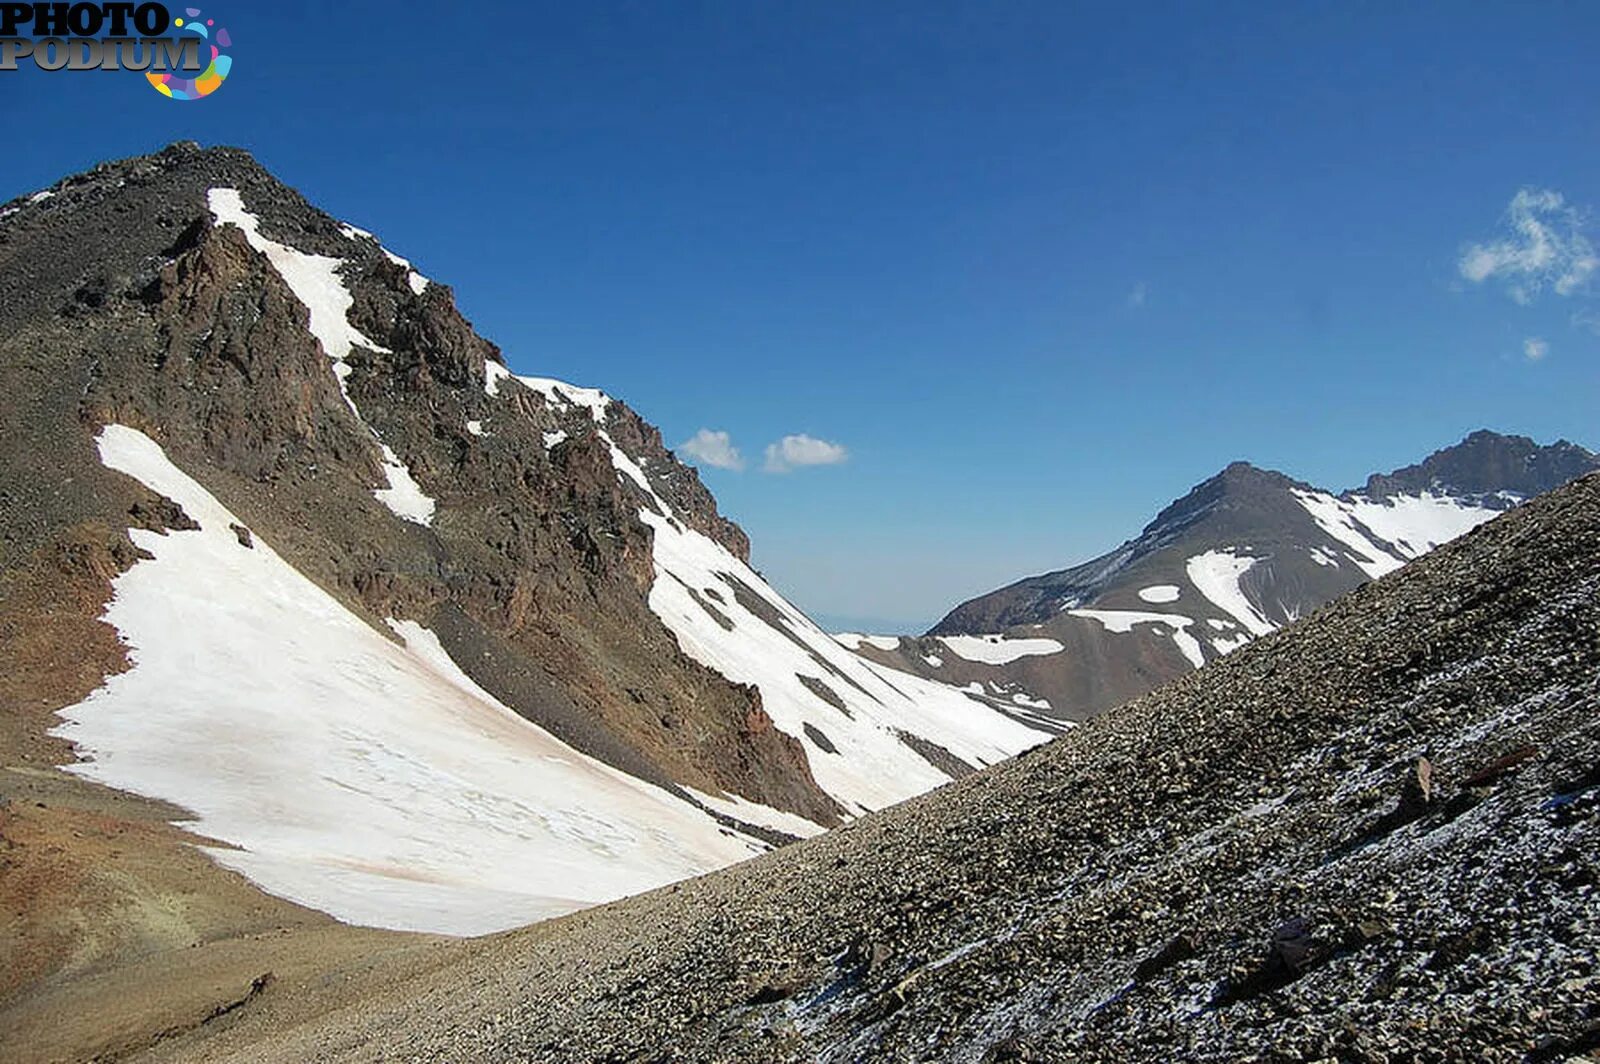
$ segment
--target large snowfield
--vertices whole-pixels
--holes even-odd
[[[1426,492],[1416,496],[1398,495],[1376,500],[1357,495],[1347,499],[1321,492],[1296,489],[1294,495],[1323,531],[1346,547],[1350,560],[1374,580],[1400,568],[1405,563],[1497,516],[1502,511],[1455,498]],[[1521,501],[1510,496],[1507,501]]]
[[[762,849],[671,794],[581,755],[495,700],[457,669],[431,632],[412,622],[393,622],[396,639],[386,638],[289,565],[259,535],[245,548],[230,528],[240,520],[170,461],[157,444],[135,429],[112,425],[98,439],[103,462],[175,501],[202,527],[197,531],[129,531],[136,544],[155,555],[118,577],[106,618],[128,643],[133,666],[64,714],[58,733],[74,742],[85,760],[70,769],[109,785],[175,802],[195,813],[194,831],[237,848],[211,847],[211,856],[270,891],[358,924],[472,935],[523,924],[723,866]]]

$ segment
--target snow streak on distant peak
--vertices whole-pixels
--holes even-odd
[[[1469,500],[1428,492],[1417,495],[1397,495],[1375,500],[1362,495],[1340,497],[1314,490],[1294,489],[1295,498],[1324,532],[1347,548],[1349,558],[1371,578],[1380,577],[1500,514],[1501,510]]]
[[[1147,624],[1166,627],[1177,648],[1194,667],[1199,668],[1204,664],[1204,656],[1199,642],[1188,630],[1195,623],[1191,617],[1175,614],[1130,610],[1090,609],[1079,608],[1067,611],[1069,615],[1097,621],[1110,632],[1116,634],[1128,634],[1135,626]]]
[[[992,665],[1003,665],[1024,657],[1056,654],[1064,650],[1063,644],[1051,638],[1015,638],[999,634],[983,635],[958,635],[937,637],[949,650],[968,661]]]
[[[1240,579],[1258,563],[1256,558],[1242,555],[1232,548],[1208,551],[1187,560],[1185,574],[1198,591],[1214,605],[1235,619],[1248,631],[1257,636],[1269,634],[1277,627],[1245,596]]]

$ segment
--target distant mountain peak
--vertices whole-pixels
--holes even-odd
[[[965,643],[916,642],[896,648],[896,665],[920,675],[982,685],[991,695],[1073,718],[1092,714],[1293,622],[1360,584],[1383,576],[1520,503],[1600,467],[1600,457],[1566,441],[1543,446],[1528,438],[1480,430],[1412,466],[1369,478],[1365,489],[1337,494],[1245,461],[1234,461],[1165,507],[1137,536],[1096,559],[1020,581],[960,604],[928,633],[933,638],[1019,639],[1063,648],[1054,656],[1024,656],[998,664],[951,663]]]
[[[1478,429],[1455,444],[1432,453],[1421,462],[1383,474],[1372,474],[1358,493],[1375,498],[1424,492],[1467,497],[1510,495],[1527,499],[1552,489],[1599,466],[1600,456],[1563,438],[1545,446],[1526,436],[1502,434],[1488,429]]]
[[[1196,485],[1187,493],[1163,509],[1140,535],[1146,537],[1179,531],[1217,509],[1248,509],[1297,483],[1283,473],[1258,467],[1246,461],[1239,460],[1231,463],[1218,473]]]

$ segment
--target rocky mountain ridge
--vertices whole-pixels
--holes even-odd
[[[1163,509],[1137,537],[1098,558],[1074,567],[1026,579],[964,603],[922,637],[875,639],[861,653],[917,675],[946,680],[1001,705],[1023,706],[1042,720],[1079,720],[1173,679],[1313,611],[1363,583],[1393,570],[1517,504],[1600,467],[1600,456],[1564,440],[1543,447],[1529,438],[1480,431],[1412,466],[1369,478],[1365,487],[1335,494],[1277,472],[1236,461]]]

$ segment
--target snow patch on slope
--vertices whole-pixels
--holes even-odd
[[[842,645],[852,650],[858,650],[864,644],[883,651],[893,651],[899,648],[900,641],[899,637],[889,636],[866,635],[856,633],[847,632],[834,634],[833,638]]]
[[[417,486],[408,469],[362,417],[350,395],[346,383],[351,370],[346,360],[356,346],[384,353],[387,349],[367,338],[347,320],[354,301],[338,272],[345,260],[302,252],[264,237],[259,230],[259,220],[247,210],[237,189],[219,187],[208,190],[207,205],[219,225],[232,224],[240,229],[253,249],[264,255],[295,296],[308,309],[309,329],[332,361],[340,391],[349,409],[379,443],[388,487],[374,490],[375,497],[399,517],[425,525],[430,524],[436,503]]]
[[[691,804],[577,752],[498,702],[458,668],[432,633],[411,621],[389,622],[404,644],[381,635],[282,559],[258,534],[246,549],[228,527],[240,521],[141,432],[112,424],[98,436],[102,461],[177,502],[202,528],[165,534],[130,528],[134,543],[154,556],[117,577],[105,618],[128,644],[132,667],[68,710],[57,733],[73,741],[84,760],[67,770],[109,785],[174,802],[194,812],[193,830],[241,849],[207,848],[213,858],[274,893],[358,924],[470,935],[504,929],[647,889],[731,863],[765,847],[728,831]]]
[[[398,516],[425,526],[430,525],[435,509],[435,501],[425,494],[408,469],[386,443],[381,448],[385,473],[390,487],[373,491],[374,496]]]
[[[1186,575],[1195,588],[1210,602],[1234,618],[1251,633],[1258,636],[1272,633],[1277,628],[1248,599],[1241,586],[1241,579],[1257,562],[1256,558],[1240,555],[1229,549],[1211,551],[1189,558],[1186,564]]]
[[[1064,645],[1054,639],[1044,638],[1011,638],[997,634],[984,635],[939,636],[940,642],[957,655],[969,661],[992,665],[1004,665],[1024,657],[1049,655],[1064,651]]]
[[[1154,585],[1140,589],[1138,593],[1141,600],[1153,604],[1167,604],[1177,601],[1181,593],[1180,588],[1175,585]]]
[[[803,744],[817,784],[852,814],[882,808],[948,782],[949,777],[900,738],[905,732],[939,745],[969,764],[980,766],[1000,761],[1049,738],[949,686],[877,665],[850,651],[803,615],[742,561],[717,542],[677,520],[670,505],[654,491],[642,469],[601,431],[619,473],[637,486],[647,501],[638,515],[653,531],[653,557],[656,573],[647,601],[688,656],[735,682],[755,685],[775,726]],[[586,406],[583,392],[558,383],[555,390]],[[734,626],[729,631],[702,603],[716,599],[718,613]],[[813,732],[826,736],[832,752],[813,740]],[[818,685],[833,695],[826,699],[817,693]]]
[[[1313,547],[1309,549],[1309,554],[1314,563],[1320,566],[1338,568],[1340,563],[1337,558],[1330,553],[1318,547]]]
[[[1090,619],[1098,622],[1115,635],[1131,633],[1136,624],[1154,624],[1166,627],[1179,651],[1197,668],[1204,665],[1204,657],[1200,643],[1187,629],[1194,623],[1191,617],[1173,614],[1125,610],[1071,609],[1069,615]]]
[[[342,235],[351,240],[369,240],[377,244],[381,253],[391,262],[407,270],[407,282],[414,294],[421,295],[431,281],[414,269],[410,261],[395,254],[382,245],[372,233],[346,223],[341,223],[340,228]]]
[[[1356,496],[1344,503],[1353,513],[1356,520],[1392,547],[1394,552],[1410,561],[1497,516],[1501,511],[1471,504],[1454,498],[1424,492],[1419,496],[1398,495],[1379,500]]]
[[[1502,511],[1452,497],[1425,492],[1417,496],[1397,495],[1375,500],[1359,495],[1343,498],[1319,492],[1295,489],[1293,495],[1323,530],[1350,550],[1352,559],[1369,577],[1378,578],[1401,567],[1405,563],[1497,516]]]
[[[576,386],[558,380],[528,376],[516,376],[518,381],[545,396],[547,402],[563,406],[574,406],[588,409],[597,425],[604,423],[612,400],[601,390]]]
[[[1350,507],[1334,496],[1325,493],[1294,489],[1292,494],[1323,531],[1346,547],[1352,561],[1370,577],[1376,579],[1401,567],[1403,561],[1395,557],[1376,542],[1354,517]]]
[[[823,827],[803,817],[750,801],[734,794],[723,794],[715,796],[684,786],[686,792],[709,808],[745,823],[778,831],[800,838],[808,838],[825,832]]]
[[[497,397],[499,393],[499,386],[505,380],[512,377],[511,371],[503,365],[491,359],[485,359],[485,393],[491,397]]]

